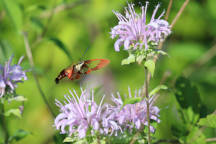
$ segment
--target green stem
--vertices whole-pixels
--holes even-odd
[[[6,121],[5,122],[4,109],[4,104],[0,103],[1,107],[0,110],[1,108],[1,113],[0,114],[1,118],[1,122],[4,134],[4,144],[8,144],[9,142],[8,143],[9,138],[9,134]]]
[[[101,144],[99,135],[97,135],[97,144]]]
[[[151,135],[150,128],[150,107],[149,100],[148,87],[149,83],[148,85],[148,77],[147,79],[148,74],[148,70],[145,66],[144,70],[145,68],[145,94],[146,98],[147,112],[147,116],[148,126],[147,124],[148,130],[148,144],[151,144],[151,138],[150,133]]]
[[[42,89],[37,76],[35,72],[33,71],[32,71],[34,79],[35,79],[36,85],[39,91],[42,98],[48,109],[52,115],[54,118],[55,116],[55,114],[50,105],[47,99],[46,98],[46,97]],[[23,32],[25,46],[27,55],[28,58],[32,69],[33,67],[34,69],[34,64],[31,50],[28,39],[27,34],[26,32]]]

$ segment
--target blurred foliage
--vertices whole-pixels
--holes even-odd
[[[68,80],[61,81],[59,85],[55,84],[54,80],[61,70],[73,63],[78,62],[80,58],[84,59],[101,58],[106,58],[112,60],[107,68],[89,75],[93,77],[101,76],[110,80],[100,84],[104,87],[109,86],[106,99],[109,100],[109,93],[117,91],[121,93],[126,93],[128,85],[133,89],[138,89],[142,87],[144,82],[144,69],[136,64],[125,65],[121,66],[121,61],[127,56],[127,52],[122,51],[118,52],[114,51],[114,42],[110,37],[109,33],[111,28],[119,22],[111,10],[123,12],[127,2],[134,2],[137,6],[144,5],[145,1],[133,0],[126,1],[106,0],[4,0],[0,0],[0,63],[2,64],[13,54],[16,60],[24,54],[25,58],[22,66],[26,69],[31,69],[26,55],[23,37],[23,32],[27,32],[34,59],[35,66],[33,69],[37,74],[43,90],[52,108],[57,115],[58,112],[54,102],[55,98],[63,101],[63,95],[68,93],[68,89],[79,89],[80,85],[80,81],[73,82]],[[206,115],[213,112],[216,108],[215,87],[216,89],[216,61],[215,52],[205,55],[210,49],[215,49],[216,35],[216,0],[201,0],[193,1],[191,0],[180,18],[174,27],[171,35],[164,44],[163,49],[170,56],[160,57],[155,65],[154,76],[150,83],[150,89],[155,88],[161,81],[169,87],[169,91],[162,92],[155,103],[161,108],[161,123],[159,124],[155,135],[157,139],[174,139],[178,138],[181,143],[205,143],[205,139],[216,136],[215,124],[204,124],[214,118]],[[7,117],[7,124],[11,138],[16,143],[46,144],[65,139],[59,135],[55,135],[56,131],[53,125],[54,120],[43,101],[38,91],[32,73],[28,72],[28,81],[18,86],[17,92],[28,99],[24,104],[24,111],[21,118],[12,117]],[[148,13],[149,19],[156,4],[160,2],[161,6],[158,13],[167,8],[169,1],[165,0],[155,0],[150,2]],[[177,13],[184,1],[174,1],[168,21],[171,22]],[[18,104],[12,103],[5,105],[6,110],[13,108],[17,108]],[[93,85],[98,79],[88,80],[88,85]],[[84,87],[88,77],[85,77],[81,81]],[[83,58],[82,55],[87,47],[89,47]],[[204,130],[200,130],[200,126],[207,126]],[[1,126],[0,133],[0,140],[3,135]],[[199,117],[203,117],[199,122],[197,126]],[[101,94],[96,96],[100,100]],[[166,75],[168,70],[169,75]],[[214,125],[214,127],[208,127]]]

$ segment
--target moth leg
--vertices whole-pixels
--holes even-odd
[[[80,74],[77,74],[75,78],[75,79],[79,79],[80,78]]]
[[[69,78],[69,76],[67,77],[71,80],[74,80],[75,79],[74,76],[76,74],[73,73],[69,75],[71,76]]]
[[[73,76],[72,78],[71,76],[70,80],[74,80]]]

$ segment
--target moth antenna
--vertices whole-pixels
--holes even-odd
[[[86,53],[89,48],[90,47],[87,47],[84,52],[80,59],[81,62]]]

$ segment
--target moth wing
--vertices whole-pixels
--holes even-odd
[[[94,71],[100,69],[104,67],[108,64],[109,64],[110,60],[106,59],[93,59],[85,61],[85,65],[86,63],[91,70],[92,71]]]

